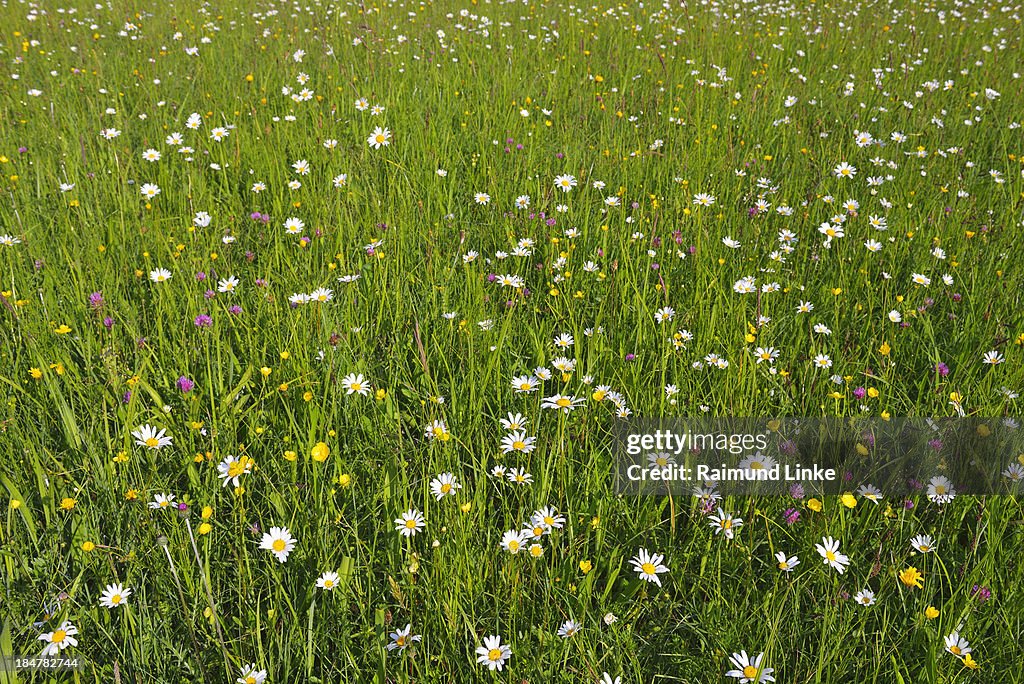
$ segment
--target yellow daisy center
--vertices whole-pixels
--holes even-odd
[[[116,594],[112,596],[110,600],[111,604],[116,605],[120,604],[122,600],[122,595],[120,594]]]
[[[521,440],[516,440],[518,441],[514,441],[512,446],[516,450],[521,450],[525,448],[525,442]]]
[[[560,407],[567,407],[571,405],[571,401],[565,397],[560,397],[555,403]]]
[[[58,630],[54,631],[50,639],[52,643],[59,643],[63,642],[67,635],[66,630]]]
[[[158,439],[154,437],[150,437],[145,440],[146,446],[152,448],[157,447],[159,443]]]
[[[743,668],[743,677],[751,679],[757,677],[759,671],[754,666],[750,665]]]
[[[826,557],[828,561],[833,562],[837,559],[836,558],[835,554],[831,551],[827,551],[826,553]]]
[[[656,575],[656,568],[654,564],[648,562],[643,564],[642,564],[641,568],[644,574],[651,575]]]
[[[282,539],[275,539],[272,545],[273,551],[278,552],[284,551],[286,547],[286,542]]]
[[[494,648],[488,651],[488,659],[491,661],[497,661],[501,659],[502,653],[500,649]]]
[[[409,529],[414,529],[417,525],[416,520],[414,519],[408,519],[405,523],[405,527]]]
[[[955,655],[960,655],[962,651],[960,647],[956,645],[954,645],[950,647],[950,651]]]

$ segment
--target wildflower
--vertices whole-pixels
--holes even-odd
[[[229,276],[228,278],[222,279],[218,282],[218,291],[222,293],[231,293],[235,292],[240,282],[238,278],[234,276]]]
[[[763,682],[774,682],[775,678],[771,676],[775,669],[762,666],[764,654],[760,653],[755,658],[750,658],[745,650],[738,653],[733,653],[730,658],[730,662],[735,669],[725,672],[726,676],[739,679],[741,684],[752,683],[757,684]]]
[[[338,573],[333,571],[326,571],[316,580],[316,586],[327,591],[333,590],[338,585],[339,579]]]
[[[841,575],[849,564],[849,559],[846,555],[839,553],[839,542],[831,537],[822,537],[822,544],[816,544],[816,549],[823,559],[824,564],[829,565]]]
[[[284,563],[297,544],[297,540],[290,533],[289,529],[285,527],[272,527],[269,533],[264,533],[260,545],[261,549],[269,550],[277,559],[280,563]]]
[[[369,394],[371,387],[362,374],[358,374],[350,373],[343,378],[341,382],[342,386],[346,389],[346,394],[350,395],[354,393],[363,396]]]
[[[390,145],[391,137],[390,131],[386,128],[376,127],[369,137],[367,139],[367,143],[375,149],[379,149],[380,147]]]
[[[634,570],[638,573],[640,579],[657,584],[660,588],[662,584],[658,574],[669,572],[669,568],[663,564],[664,556],[660,554],[651,554],[644,548],[640,548],[637,554],[629,562],[634,566]]]
[[[582,404],[585,400],[568,395],[556,394],[549,397],[543,398],[541,406],[543,408],[553,409],[562,411],[563,413],[567,413]]]
[[[833,172],[837,178],[849,178],[857,174],[857,169],[846,162],[842,162],[835,167]]]
[[[531,521],[536,524],[540,524],[549,532],[553,529],[561,529],[564,525],[566,521],[565,517],[558,514],[551,506],[545,506],[534,512],[531,517]]]
[[[581,630],[581,624],[571,619],[562,623],[557,632],[558,636],[566,639],[576,635]]]
[[[538,378],[530,376],[517,376],[512,379],[511,384],[517,393],[530,393],[536,390],[540,383]]]
[[[512,653],[511,648],[506,644],[501,644],[501,640],[500,636],[494,635],[484,637],[483,644],[485,645],[476,648],[477,658],[478,663],[486,665],[490,671],[496,670],[501,671],[507,660],[511,657]]]
[[[516,431],[510,433],[503,437],[501,444],[501,449],[504,454],[515,452],[530,453],[537,447],[535,445],[536,437],[526,435],[524,431]]]
[[[777,565],[778,569],[788,573],[793,571],[800,562],[798,557],[795,555],[787,558],[786,553],[781,550],[774,555],[778,562]]]
[[[78,633],[78,628],[69,621],[64,621],[57,630],[38,635],[38,639],[47,643],[40,656],[45,658],[56,655],[61,651],[69,647],[78,645],[78,641],[75,637]]]
[[[936,551],[937,546],[933,541],[931,535],[918,535],[912,539],[910,543],[912,548],[920,553],[927,553]]]
[[[710,525],[714,530],[715,535],[722,534],[728,539],[733,539],[736,530],[743,525],[743,519],[738,517],[734,518],[731,514],[725,512],[720,506],[716,514],[709,515]]]
[[[866,607],[872,606],[876,602],[874,593],[867,589],[863,589],[854,596],[854,600],[859,604]]]
[[[898,577],[903,584],[908,587],[912,587],[923,588],[923,574],[915,567],[911,566],[899,572]]]
[[[124,587],[120,584],[108,584],[99,601],[101,606],[110,609],[125,605],[126,600],[131,594],[133,590]]]
[[[264,684],[267,677],[267,673],[266,670],[258,670],[256,664],[251,664],[242,669],[242,676],[236,679],[236,684]]]
[[[409,537],[413,536],[426,527],[425,520],[422,513],[414,509],[409,509],[401,514],[399,518],[395,519],[396,529],[402,536]]]
[[[161,283],[171,279],[172,275],[168,269],[162,268],[153,269],[149,274],[149,279],[155,283]]]
[[[993,365],[997,365],[1002,363],[1005,361],[1005,357],[996,350],[992,350],[984,353],[982,359],[984,364]]]
[[[501,548],[511,554],[517,554],[521,549],[523,545],[527,540],[526,536],[523,531],[509,530],[503,534],[500,543]]]
[[[956,630],[950,634],[944,637],[945,650],[954,655],[960,657],[964,657],[972,652],[969,642],[965,639]]]
[[[927,495],[929,499],[935,503],[944,504],[951,502],[956,497],[956,492],[948,478],[940,475],[930,479],[927,491]]]
[[[149,508],[155,510],[171,508],[175,500],[175,496],[172,494],[155,494],[153,500],[148,505]]]
[[[573,188],[577,186],[577,182],[576,178],[570,175],[559,175],[554,180],[554,186],[566,193],[570,191]]]
[[[454,496],[462,486],[451,472],[447,472],[439,475],[431,481],[430,486],[431,493],[439,501],[448,496]]]
[[[222,486],[226,486],[230,483],[237,489],[240,485],[239,479],[242,475],[250,473],[254,465],[254,461],[246,456],[242,455],[238,457],[229,454],[223,461],[218,464],[218,475],[223,481]]]
[[[508,480],[513,483],[521,485],[532,484],[532,475],[523,468],[511,468],[508,473]]]
[[[403,651],[413,643],[421,641],[421,635],[411,635],[411,623],[409,623],[403,628],[398,629],[389,635],[391,641],[386,645],[387,650],[391,651],[396,650]]]

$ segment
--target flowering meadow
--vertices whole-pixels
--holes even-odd
[[[783,496],[727,496],[710,482],[680,496],[631,496],[615,490],[616,429],[635,418],[703,416],[965,417],[1016,431],[1024,382],[1024,8],[1005,1],[777,2],[368,1],[3,1],[0,5],[0,554],[0,682],[452,683],[875,682],[882,684],[1024,682],[1023,452],[1006,454],[997,486],[973,495],[939,471],[899,493],[849,477],[838,493],[817,497],[794,486]],[[10,657],[78,659],[74,671],[11,669]]]

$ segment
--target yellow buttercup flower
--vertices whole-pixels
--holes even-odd
[[[329,455],[330,450],[327,444],[323,442],[319,442],[311,449],[311,455],[314,460],[318,462],[322,462],[326,460]]]

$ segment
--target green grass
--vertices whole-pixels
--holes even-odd
[[[560,3],[203,4],[190,0],[47,12],[30,21],[26,4],[0,6],[0,232],[20,241],[0,248],[0,484],[6,493],[0,539],[4,584],[0,654],[39,654],[39,636],[72,621],[86,666],[74,675],[0,674],[0,682],[233,682],[251,662],[274,682],[590,682],[607,672],[625,682],[723,682],[733,652],[762,653],[778,682],[1024,682],[1021,502],[1005,490],[937,506],[922,494],[847,507],[830,495],[819,513],[798,499],[727,497],[721,505],[746,521],[733,542],[713,535],[697,499],[619,496],[612,482],[615,405],[590,398],[599,384],[620,393],[634,416],[952,416],[959,406],[976,418],[1019,416],[1024,376],[1022,162],[1019,10],[970,2],[940,16],[929,3],[770,5],[571,5]],[[542,558],[500,550],[500,538],[546,504],[565,515],[565,528],[544,537]],[[538,445],[533,453],[501,455],[501,417],[522,412]],[[641,547],[666,555],[661,587],[641,581],[628,563]],[[562,355],[577,364],[526,395],[510,384]],[[473,652],[493,633],[514,651],[502,672],[490,674]],[[258,545],[270,526],[287,526],[299,542],[284,564]],[[216,465],[231,453],[255,461],[240,490],[221,486]],[[842,576],[823,566],[814,546],[826,535],[839,539],[852,564]],[[174,444],[156,451],[137,446],[131,432],[145,423],[166,429]],[[943,637],[957,630],[970,641],[980,671],[943,650]],[[391,522],[410,507],[425,513],[427,529],[407,540]],[[528,469],[534,482],[521,487],[488,475],[496,463]],[[408,623],[423,640],[404,652],[386,650],[390,633]],[[430,495],[430,480],[452,471],[463,488],[442,502]],[[121,609],[100,607],[100,593],[117,581],[134,591]],[[542,398],[560,392],[586,400],[568,414],[541,408]],[[819,224],[846,213],[845,235],[824,248]],[[161,492],[188,504],[188,515],[146,507]],[[748,275],[781,291],[738,295],[732,286]],[[372,393],[347,396],[341,382],[348,373],[363,373]],[[331,288],[332,301],[289,306],[290,295]],[[896,573],[913,564],[924,572],[923,589],[904,587]],[[792,575],[778,571],[773,554],[781,549],[802,559]],[[914,555],[909,539],[931,533],[939,551]],[[394,134],[390,145],[374,150],[366,140],[378,124]],[[792,253],[775,260],[782,229],[799,238]],[[231,274],[241,281],[235,293],[203,294]],[[526,289],[503,288],[488,275],[520,275]],[[444,420],[451,439],[425,438],[431,420]],[[281,87],[313,89],[313,99],[294,103]],[[302,219],[306,244],[282,226],[289,217]],[[323,571],[340,573],[330,593],[314,585]],[[865,609],[850,597],[870,587],[878,603]],[[780,351],[774,364],[754,362],[758,346]],[[555,633],[571,617],[583,628],[569,640]],[[570,173],[579,184],[564,195],[552,183]],[[353,106],[359,97],[386,108],[377,116]],[[522,238],[535,242],[528,257],[511,255]],[[711,352],[729,360],[723,371],[703,363]],[[858,168],[852,179],[832,173],[841,161]],[[191,155],[164,142],[179,131]],[[162,191],[147,203],[139,188],[148,182]],[[659,325],[654,313],[668,305],[676,318]],[[564,351],[551,342],[564,332],[576,341]],[[862,129],[884,144],[856,146]],[[150,282],[155,268],[170,269],[169,282]],[[716,196],[710,208],[693,204],[699,192]],[[233,127],[220,143],[209,138],[216,126]],[[330,449],[324,461],[310,457],[319,441]],[[868,216],[885,216],[888,230],[873,229]],[[198,131],[184,126],[193,111],[203,118]]]

